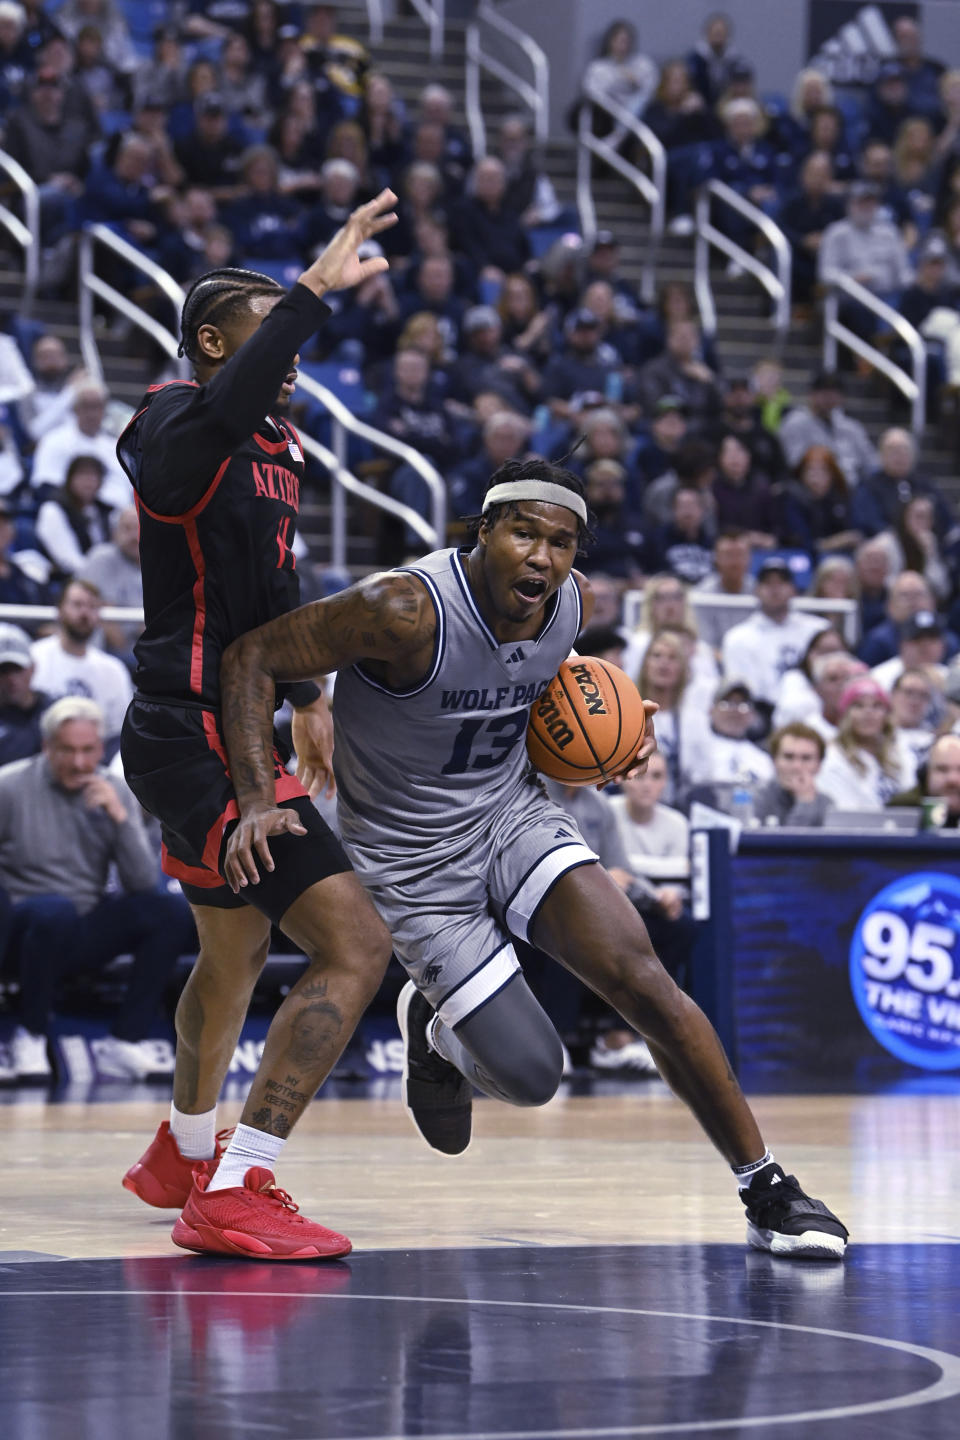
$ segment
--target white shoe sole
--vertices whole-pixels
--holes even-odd
[[[843,1259],[847,1244],[842,1237],[818,1231],[807,1231],[797,1235],[789,1235],[774,1231],[761,1229],[747,1219],[747,1239],[750,1246],[776,1256],[789,1258],[837,1261]]]

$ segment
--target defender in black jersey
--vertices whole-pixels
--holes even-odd
[[[181,323],[183,348],[194,364],[196,380],[151,387],[118,443],[118,456],[135,489],[140,519],[145,628],[136,646],[136,694],[125,721],[120,745],[127,782],[143,806],[162,823],[163,870],[180,881],[196,919],[202,949],[177,1009],[177,1053],[172,1116],[123,1183],[151,1204],[188,1204],[203,1213],[180,1219],[173,1237],[187,1248],[276,1257],[342,1254],[350,1242],[297,1216],[272,1191],[272,1164],[286,1135],[334,1064],[378,986],[390,954],[390,940],[335,837],[319,817],[303,779],[316,794],[330,768],[333,721],[316,685],[277,687],[292,700],[300,779],[288,774],[274,738],[272,759],[277,804],[295,811],[288,842],[263,884],[237,898],[222,877],[222,855],[238,811],[220,727],[219,668],[223,650],[240,635],[299,604],[293,542],[305,465],[299,437],[281,413],[293,391],[300,347],[331,313],[321,298],[326,291],[358,283],[386,266],[381,258],[359,260],[361,243],[393,222],[391,191],[358,210],[289,292],[255,272],[224,270],[202,277],[187,295]],[[269,945],[271,923],[277,924],[307,955],[310,965],[278,1011],[236,1133],[215,1174],[215,1104]],[[198,1159],[212,1162],[200,1188],[191,1195],[191,1172]],[[244,1189],[247,1172],[259,1178]]]

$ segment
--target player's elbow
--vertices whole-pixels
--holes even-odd
[[[242,678],[262,674],[271,679],[268,656],[255,633],[248,633],[237,638],[224,651],[221,662],[221,685],[225,693],[238,684]]]

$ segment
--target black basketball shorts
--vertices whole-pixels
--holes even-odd
[[[300,782],[287,771],[276,744],[274,748],[276,804],[295,810],[308,833],[303,836],[281,835],[270,840],[275,871],[260,870],[260,883],[234,894],[222,875],[225,846],[240,817],[217,713],[197,704],[153,701],[137,695],[128,707],[121,734],[121,756],[127,784],[142,807],[161,823],[163,871],[180,882],[184,895],[192,904],[234,909],[250,903],[276,923],[299,896],[317,882],[352,868],[337,838],[317,812]]]

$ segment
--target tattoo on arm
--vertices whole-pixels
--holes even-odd
[[[233,781],[241,811],[255,805],[270,806],[274,803],[273,714],[276,682],[311,679],[365,659],[391,662],[415,653],[431,642],[436,624],[433,604],[423,584],[413,576],[390,573],[374,576],[329,599],[307,605],[239,638],[226,650],[221,667],[222,719]]]

